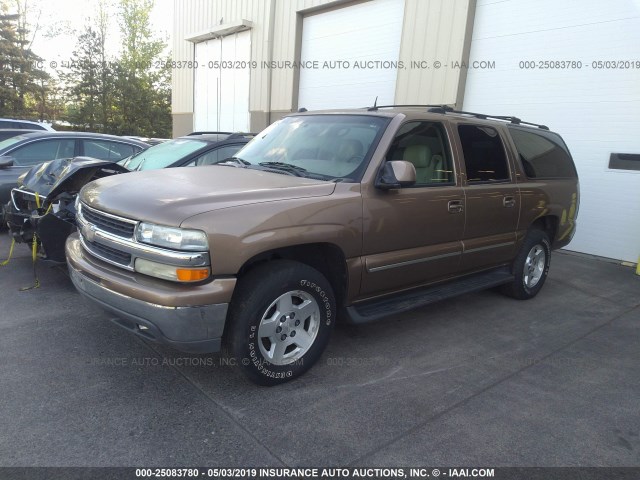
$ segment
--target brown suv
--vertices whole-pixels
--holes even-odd
[[[497,117],[453,111],[447,107],[372,109],[298,113],[274,123],[234,156],[210,167],[161,170],[109,177],[87,184],[78,197],[78,232],[67,239],[66,252],[72,280],[79,291],[118,316],[113,321],[139,335],[190,352],[217,352],[225,342],[246,374],[259,384],[276,384],[294,378],[310,368],[324,350],[337,316],[354,323],[363,323],[460,294],[496,286],[512,297],[525,300],[538,294],[548,273],[551,250],[568,244],[574,233],[578,202],[578,181],[573,161],[562,138],[541,125],[527,124],[514,117]]]

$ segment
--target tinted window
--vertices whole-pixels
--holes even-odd
[[[20,128],[18,124],[18,122],[2,121],[0,121],[0,128]]]
[[[54,139],[48,140],[38,141],[19,147],[7,154],[15,158],[15,165],[32,165],[55,159],[74,157],[75,140],[71,139]]]
[[[117,161],[130,156],[140,150],[132,146],[127,144],[117,142],[98,140],[84,140],[84,155],[95,158],[105,160],[113,160]]]
[[[454,183],[454,175],[450,151],[444,127],[440,124],[435,122],[421,122],[417,121],[407,123],[401,126],[387,154],[386,161],[403,160],[412,163],[416,170],[416,185],[420,186],[450,184]]]
[[[468,183],[504,181],[509,179],[509,171],[505,151],[498,133],[494,128],[474,125],[460,125],[458,129],[462,146],[467,175]]]
[[[233,145],[228,145],[215,149],[204,154],[196,158],[194,162],[190,162],[189,166],[196,166],[211,165],[222,161],[235,155],[244,145],[242,144],[237,144]]]
[[[515,144],[526,175],[530,178],[564,178],[576,176],[574,165],[566,146],[559,135],[551,132],[533,131],[510,127],[510,133]]]

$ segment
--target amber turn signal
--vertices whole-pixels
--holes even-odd
[[[176,269],[176,273],[178,281],[185,282],[195,282],[204,280],[208,278],[210,274],[209,268],[184,269]]]

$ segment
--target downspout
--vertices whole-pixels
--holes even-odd
[[[269,11],[268,52],[268,56],[269,68],[267,70],[267,126],[271,124],[272,94],[272,73],[271,62],[273,61],[274,45],[275,24],[276,0],[270,0]]]

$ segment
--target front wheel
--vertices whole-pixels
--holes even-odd
[[[502,291],[507,295],[514,298],[523,300],[533,298],[541,289],[546,279],[549,270],[551,250],[548,235],[543,231],[538,229],[534,229],[529,231],[525,237],[520,251],[514,261],[512,271],[515,277],[512,283],[503,286]]]
[[[233,355],[247,377],[259,385],[277,385],[302,375],[316,362],[326,347],[335,321],[336,311],[334,295],[330,284],[320,272],[304,264],[286,260],[276,260],[257,267],[240,280],[231,307],[229,318],[229,340]]]

